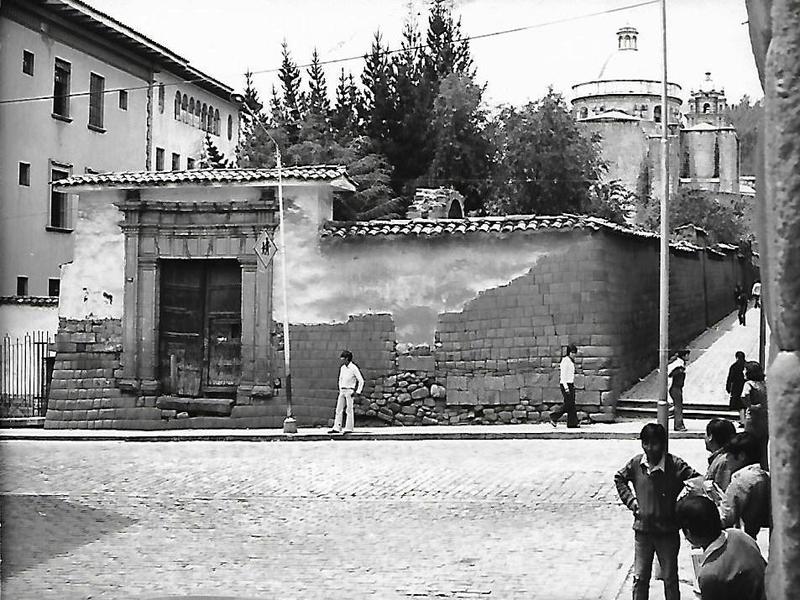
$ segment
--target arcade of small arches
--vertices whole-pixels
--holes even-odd
[[[220,111],[212,106],[195,99],[177,90],[174,99],[174,119],[198,128],[211,134],[221,136],[221,122]],[[158,100],[159,112],[163,114],[165,109],[165,85],[160,82],[158,90]],[[233,136],[233,115],[227,115],[227,136],[230,141]]]

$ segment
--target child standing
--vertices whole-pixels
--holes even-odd
[[[643,452],[633,457],[615,476],[615,484],[622,501],[634,514],[635,549],[633,591],[633,600],[647,600],[649,596],[649,585],[654,555],[657,555],[662,570],[666,600],[680,600],[677,562],[680,545],[679,528],[675,515],[676,501],[685,481],[701,475],[680,458],[666,452],[667,436],[665,429],[659,424],[650,423],[644,426],[640,434]]]

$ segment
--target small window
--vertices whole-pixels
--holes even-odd
[[[710,111],[710,103],[705,103],[703,106],[702,112],[705,113],[709,113]]]
[[[180,92],[176,92],[174,103],[174,117],[176,120],[180,120],[181,108],[181,96]]]
[[[165,108],[165,87],[163,83],[159,83],[158,88],[158,101],[159,113],[163,115]]]
[[[202,106],[201,116],[200,127],[203,131],[207,131],[207,126],[208,108],[205,102]]]
[[[71,74],[71,64],[60,59],[55,59],[54,76],[53,107],[53,114],[65,118],[69,118]]]
[[[200,127],[202,126],[200,118],[201,118],[201,104],[199,100],[195,103],[195,108],[193,124],[196,127]]]
[[[191,170],[195,169],[195,159],[193,158],[187,158],[187,170]]]
[[[23,162],[19,162],[18,181],[19,185],[24,186],[30,186],[30,164]]]
[[[102,130],[104,123],[104,87],[105,79],[101,76],[94,73],[90,73],[89,108],[89,119],[88,124],[92,127]]]
[[[218,136],[220,135],[220,114],[218,109],[216,109],[214,115],[214,126],[213,133]]]
[[[164,169],[165,153],[165,149],[156,147],[156,171],[163,171]]]
[[[51,167],[50,177],[51,181],[50,190],[50,196],[49,227],[57,229],[70,229],[70,215],[69,196],[66,192],[56,191],[54,184],[58,180],[66,178],[70,176],[70,172],[68,168],[60,167]]]
[[[233,122],[232,115],[228,115],[227,122],[227,136],[228,140],[232,140],[233,134]]]
[[[172,153],[171,158],[171,170],[176,171],[180,170],[180,155],[177,153]]]
[[[183,93],[181,103],[181,118],[185,123],[187,120],[188,102],[188,98],[186,94]]]
[[[128,107],[128,92],[125,90],[119,90],[119,94],[118,103],[120,109],[127,111]]]
[[[193,97],[189,99],[188,110],[188,121],[190,124],[194,124],[195,102]]]
[[[51,297],[60,297],[60,278],[48,278],[48,295]]]
[[[23,53],[22,69],[23,73],[32,76],[34,75],[34,55],[31,51],[24,50]]]
[[[587,118],[588,116],[588,108],[586,107],[584,107],[580,109],[580,118]]]
[[[659,123],[661,122],[661,117],[662,113],[661,106],[655,106],[653,110],[653,118],[654,122]]]
[[[17,287],[16,296],[28,296],[28,276],[17,276]]]
[[[213,106],[209,106],[207,117],[207,119],[204,130],[210,133],[214,132],[213,131],[213,120],[214,110]]]

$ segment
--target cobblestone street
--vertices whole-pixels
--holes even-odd
[[[637,441],[591,440],[248,443],[3,442],[2,447],[2,588],[6,599],[150,598],[169,594],[216,594],[257,598],[462,598],[613,599],[623,586],[633,555],[629,513],[617,501],[611,475],[640,447]],[[705,468],[705,453],[700,440],[674,440],[671,449],[699,469]]]

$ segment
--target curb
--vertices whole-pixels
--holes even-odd
[[[169,433],[160,435],[149,432],[134,432],[118,434],[97,433],[89,434],[76,431],[68,433],[42,433],[32,434],[22,430],[0,430],[0,441],[93,441],[158,442],[223,441],[260,442],[312,442],[329,441],[342,442],[365,441],[486,440],[566,440],[575,439],[598,440],[639,440],[639,432],[588,431],[579,433],[571,433],[554,431],[546,432],[510,432],[464,431],[425,433],[421,432],[361,433],[357,432],[345,435],[338,434],[314,433],[285,434],[281,432],[237,433]],[[704,439],[704,433],[699,432],[681,432],[672,434],[669,439]]]

